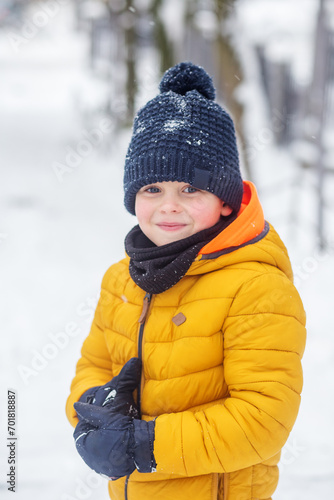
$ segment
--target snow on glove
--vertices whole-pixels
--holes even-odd
[[[133,398],[132,392],[138,387],[141,375],[141,360],[138,358],[131,358],[123,367],[120,373],[107,383],[104,385],[91,388],[82,395],[79,401],[99,406],[113,407],[117,412],[137,418],[139,413]]]
[[[113,408],[101,407],[79,402],[74,405],[80,420],[74,432],[75,443],[78,452],[87,465],[98,473],[112,479],[116,479],[130,474],[137,468],[138,472],[147,473],[156,471],[156,464],[153,452],[155,422],[140,420],[115,412]]]

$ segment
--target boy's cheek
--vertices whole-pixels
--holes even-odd
[[[138,221],[145,220],[149,217],[148,216],[149,211],[147,207],[142,201],[140,198],[137,202],[137,198],[136,197],[135,209],[135,213],[138,220]]]

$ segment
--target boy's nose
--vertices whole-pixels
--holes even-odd
[[[172,195],[165,195],[163,199],[160,206],[160,211],[163,213],[170,213],[172,212],[177,213],[181,211],[182,209],[180,205],[179,201],[176,196]]]

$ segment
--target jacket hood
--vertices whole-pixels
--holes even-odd
[[[243,181],[244,189],[242,204],[240,210],[236,219],[225,229],[221,233],[202,248],[187,274],[190,275],[203,274],[227,266],[236,265],[248,262],[259,262],[271,265],[279,269],[292,281],[293,276],[290,262],[286,247],[274,229],[269,223],[265,221],[262,207],[260,203],[255,185],[249,181]]]
[[[225,250],[229,248],[233,248],[241,246],[260,235],[263,231],[265,227],[265,223],[263,211],[257,193],[256,189],[254,184],[248,181],[244,181],[243,184],[244,188],[242,202],[237,218],[223,231],[215,238],[202,248],[200,252],[201,255],[207,255]]]

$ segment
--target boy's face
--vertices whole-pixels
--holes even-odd
[[[173,242],[190,236],[204,229],[211,227],[218,222],[221,216],[227,216],[232,212],[232,208],[227,205],[215,195],[211,193],[197,189],[186,183],[169,181],[167,182],[159,182],[142,187],[137,193],[136,197],[135,210],[139,225],[144,234],[154,243],[159,246]]]

